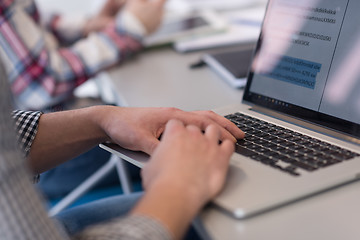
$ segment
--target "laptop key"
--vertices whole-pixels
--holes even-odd
[[[270,134],[263,132],[262,132],[256,136],[266,139],[271,136]]]
[[[277,160],[270,158],[264,158],[261,162],[264,164],[268,165],[275,166],[277,162]]]
[[[248,136],[247,136],[244,138],[248,141],[256,142],[256,141],[260,140],[260,138],[256,136],[252,135]]]
[[[235,147],[235,151],[240,154],[244,156],[250,157],[248,156],[256,155],[257,153],[246,148],[242,146],[236,144]]]
[[[254,142],[259,145],[263,146],[268,143],[269,143],[269,142],[263,139],[258,139],[260,140],[254,141]]]
[[[281,151],[282,154],[290,155],[294,153],[295,151],[291,149],[287,148]]]
[[[282,155],[278,157],[280,158],[279,159],[284,162],[286,163],[290,163],[290,164],[296,160],[294,159],[293,159],[287,156]]]
[[[293,166],[288,166],[290,167],[286,167],[284,170],[284,171],[289,173],[290,174],[294,176],[300,176],[300,175],[297,171],[296,173],[297,167]]]
[[[270,151],[263,154],[270,157],[271,157],[275,159],[278,159],[281,155],[281,154],[277,152]]]
[[[252,150],[256,152],[257,152],[261,153],[257,150],[262,147],[254,143],[253,144],[246,146],[246,148]]]
[[[294,153],[289,153],[288,155],[293,158],[301,158],[305,156],[301,153],[299,152],[292,152]]]
[[[299,142],[303,140],[297,137],[291,136],[289,137],[287,137],[286,140],[292,142],[294,142],[298,144],[302,144]]]
[[[296,145],[295,144],[295,143],[287,141],[286,141],[279,143],[279,144],[284,147],[289,147],[290,148]]]
[[[265,156],[260,154],[258,154],[256,155],[250,156],[250,158],[256,160],[256,161],[260,161],[260,162],[268,158],[268,157]]]
[[[282,147],[281,147],[273,143],[269,142],[268,142],[264,144],[263,145],[263,146],[270,149],[274,151],[280,151],[284,148]]]
[[[277,143],[281,145],[286,143],[286,140],[279,138],[275,138],[277,139],[272,140],[272,142]]]
[[[330,166],[341,162],[343,161],[333,159],[329,159],[327,160],[322,160],[318,162],[317,161],[317,165],[321,167],[325,167]]]
[[[292,162],[293,165],[305,170],[310,171],[318,170],[317,169],[317,168],[308,164],[298,161],[296,161]]]
[[[300,145],[293,145],[291,148],[295,150],[300,151],[305,148],[304,146]]]
[[[307,148],[302,148],[304,149],[299,149],[299,151],[305,154],[311,155],[311,154],[315,152],[311,149]]]

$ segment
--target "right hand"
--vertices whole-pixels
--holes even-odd
[[[169,188],[177,189],[182,194],[187,194],[187,198],[194,208],[198,210],[207,202],[216,196],[219,192],[224,184],[230,157],[234,151],[234,142],[228,139],[224,140],[219,145],[220,135],[220,128],[214,124],[208,125],[203,134],[199,127],[192,125],[183,126],[183,123],[177,120],[171,120],[168,123],[162,137],[161,142],[155,151],[150,160],[144,168],[142,172],[144,189],[148,190],[155,189],[168,185]]]
[[[161,22],[163,17],[164,7],[166,0],[128,0],[126,4],[125,10],[129,11],[130,12],[136,16],[144,26],[147,32],[147,34],[151,34],[152,33],[157,29]]]

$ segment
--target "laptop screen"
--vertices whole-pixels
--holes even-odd
[[[291,115],[355,136],[360,138],[360,27],[359,0],[303,0],[299,1],[287,0],[270,0],[253,60],[244,96],[244,100],[255,104]]]

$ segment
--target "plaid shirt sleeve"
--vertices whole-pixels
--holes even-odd
[[[87,37],[78,41],[69,47],[61,48],[53,34],[48,33],[39,22],[34,0],[24,0],[20,1],[9,0],[0,2],[0,54],[5,61],[8,77],[19,109],[42,109],[62,102],[75,88],[100,71],[121,62],[142,49],[142,40],[145,30],[133,25],[139,25],[139,21],[131,14],[125,11],[117,16],[114,22],[101,32],[92,33]],[[63,29],[67,29],[65,25],[61,25]]]
[[[30,186],[24,187],[28,182],[23,178],[29,174],[23,172],[23,166],[19,165],[14,170],[10,170],[14,173],[3,184],[3,189],[0,188],[0,202],[10,201],[9,196],[14,196],[13,191],[23,188],[17,195],[16,201],[12,200],[11,207],[15,208],[18,214],[11,214],[6,217],[8,223],[10,219],[15,219],[14,215],[20,216],[22,212],[19,215],[19,210],[23,209],[26,217],[22,218],[20,217],[16,219],[17,228],[22,228],[22,231],[7,232],[3,232],[6,236],[15,235],[17,238],[21,236],[16,234],[25,234],[21,237],[30,236],[36,237],[52,236],[53,239],[67,239],[61,229],[59,229],[64,238],[61,238],[55,230],[46,215],[35,200],[38,199],[34,191],[32,191]],[[171,240],[172,236],[164,226],[156,220],[145,216],[131,216],[121,219],[116,219],[111,222],[93,226],[80,233],[73,237],[74,240],[104,240],[125,239],[129,240],[156,239]],[[33,141],[37,132],[39,120],[42,113],[16,110],[12,114],[17,132],[17,139],[26,155],[29,153]],[[33,231],[33,229],[41,229],[44,231]],[[38,176],[34,176],[34,181],[38,180]],[[36,219],[39,221],[27,221],[31,219]],[[25,209],[31,209],[31,212],[25,211]],[[4,217],[0,212],[0,219]],[[33,200],[29,202],[29,198]],[[3,231],[0,229],[0,233]]]
[[[174,239],[170,233],[161,223],[154,219],[146,216],[135,215],[120,219],[116,219],[110,222],[93,226],[86,229],[82,232],[74,237],[73,240],[99,240],[97,239],[106,240],[120,239],[133,240],[153,239],[160,240],[169,240]]]
[[[25,156],[29,154],[31,146],[36,135],[38,127],[39,120],[42,113],[38,111],[38,112],[23,111],[17,110],[12,112],[12,117],[14,120],[17,140]],[[40,177],[39,173],[38,175],[34,175],[32,178],[32,182],[35,183],[39,182]]]
[[[20,147],[26,156],[29,154],[31,146],[36,135],[38,127],[39,120],[42,113],[38,111],[38,112],[23,111],[17,110],[12,112],[12,116],[15,122],[15,126],[16,130],[18,143],[20,144]]]
[[[63,228],[58,224],[54,224],[48,217],[42,201],[28,180],[29,173],[25,167],[18,152],[9,147],[8,141],[14,140],[13,136],[10,131],[3,131],[0,140],[0,179],[0,220],[1,224],[0,229],[0,233],[1,239],[45,239],[64,240],[68,238]],[[148,239],[171,240],[171,235],[163,225],[156,220],[145,216],[130,216],[122,219],[117,219],[110,222],[92,226],[72,238],[78,240],[111,240],[120,239],[133,240]],[[26,148],[30,147],[33,137],[36,133],[40,112],[34,112],[14,111],[13,115],[19,132],[18,137]],[[4,130],[9,127],[5,121],[0,121],[0,128]]]

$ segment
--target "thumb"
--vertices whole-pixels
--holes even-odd
[[[157,138],[150,134],[145,134],[147,135],[144,135],[141,141],[143,142],[139,145],[142,146],[142,151],[150,155],[154,152],[160,142]]]
[[[142,139],[143,143],[142,145],[143,147],[143,151],[149,154],[150,156],[154,152],[156,148],[159,144],[160,143],[159,139],[150,133],[145,133]],[[175,133],[184,129],[186,129],[184,125],[181,121],[177,120],[169,120],[166,125],[164,131],[162,134],[162,139],[166,139],[170,136],[174,135]]]

